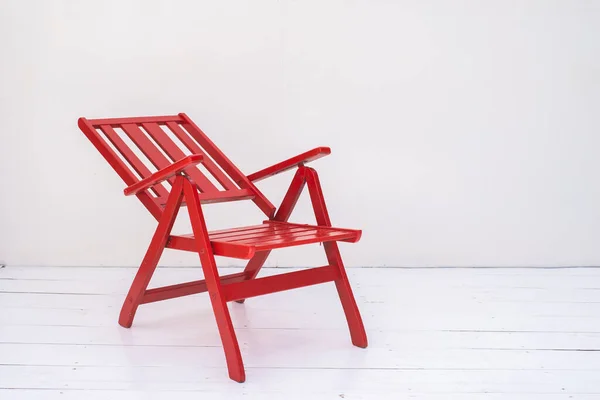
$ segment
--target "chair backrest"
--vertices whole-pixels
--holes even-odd
[[[201,164],[189,168],[184,171],[198,187],[202,203],[208,203],[252,199],[268,217],[272,217],[276,208],[254,185],[191,120],[187,115],[181,113],[177,115],[165,116],[100,119],[79,118],[78,126],[124,181],[129,186],[172,164],[190,154],[201,154],[205,158]],[[135,194],[155,217],[160,218],[170,190],[171,179],[168,183],[156,185],[152,189]]]

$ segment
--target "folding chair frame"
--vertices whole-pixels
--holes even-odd
[[[350,286],[336,241],[322,241],[329,264],[325,266],[261,278],[256,278],[272,249],[257,251],[253,254],[243,272],[220,276],[217,270],[213,248],[203,213],[202,196],[185,169],[202,161],[202,155],[192,155],[178,161],[147,178],[132,184],[125,190],[126,194],[139,194],[169,179],[173,185],[160,215],[156,214],[158,225],[124,302],[119,317],[119,325],[130,328],[139,305],[208,291],[223,346],[230,378],[238,382],[245,382],[245,373],[238,343],[227,305],[231,301],[243,302],[246,298],[333,281],[339,295],[354,345],[363,348],[367,347],[367,337],[360,314]],[[172,228],[183,202],[187,204],[195,245],[193,250],[198,252],[205,279],[191,282],[150,289],[148,285],[165,248],[173,246]],[[305,162],[318,158],[300,155],[298,159],[291,159],[247,177],[250,182],[255,182],[293,167],[299,166],[279,208],[269,219],[270,223],[287,223],[303,190],[307,186],[318,227],[329,228],[331,224],[318,175],[314,169],[304,166]],[[85,120],[82,129],[90,125]],[[351,241],[358,241],[357,236]]]

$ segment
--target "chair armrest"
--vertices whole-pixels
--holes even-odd
[[[319,147],[298,155],[259,171],[247,176],[251,182],[256,182],[275,175],[308,162],[312,161],[330,154],[332,150],[328,147]]]
[[[125,196],[133,195],[141,191],[147,190],[149,188],[164,181],[181,172],[188,167],[199,164],[203,161],[203,155],[193,154],[182,159],[158,171],[146,178],[141,180],[125,189],[124,192]]]

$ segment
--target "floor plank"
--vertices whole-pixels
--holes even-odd
[[[343,314],[332,283],[251,299],[244,304],[229,304],[247,369],[247,383],[237,385],[227,378],[223,354],[206,293],[142,306],[131,330],[116,325],[120,305],[136,269],[129,268],[6,267],[0,270],[0,399],[172,399],[175,391],[177,399],[228,399],[240,397],[246,399],[400,399],[595,399],[600,397],[600,268],[533,269],[529,268],[444,268],[437,269],[349,268],[349,273],[368,331],[370,346],[365,350],[351,347]],[[157,286],[202,278],[198,268],[162,268],[151,284]],[[294,269],[266,269],[265,275],[289,272]],[[238,272],[236,268],[223,268],[224,273]]]

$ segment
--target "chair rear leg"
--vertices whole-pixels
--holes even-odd
[[[339,276],[335,283],[350,331],[352,342],[355,346],[363,348],[367,347],[368,343],[365,330],[359,310],[357,305],[344,267],[337,243],[335,242],[327,242],[323,244],[329,264],[338,270]],[[332,226],[329,217],[317,172],[311,168],[306,168],[306,180],[311,200],[318,225],[323,226]]]
[[[305,171],[305,167],[300,167],[295,174],[278,210],[273,219],[275,221],[287,222],[306,184]],[[244,273],[247,275],[246,280],[254,279],[258,274],[272,250],[257,252],[251,260],[250,260],[245,268]],[[237,303],[244,303],[245,299],[236,300]]]
[[[249,280],[255,278],[267,259],[271,252],[271,250],[257,252],[249,261],[247,265],[244,270],[244,272],[246,275],[245,280]],[[245,299],[235,300],[235,302],[242,304],[245,302]]]
[[[199,255],[203,271],[212,306],[225,354],[230,379],[241,383],[245,381],[245,372],[238,343],[233,326],[227,304],[222,295],[221,290],[221,285],[218,272],[208,234],[197,191],[187,179],[184,184],[184,192],[193,232],[199,249]]]
[[[183,193],[183,176],[178,176],[174,183],[158,225],[142,262],[138,270],[130,288],[121,310],[118,323],[125,328],[130,328],[132,324],[136,312],[159,261],[168,239],[181,204]]]

